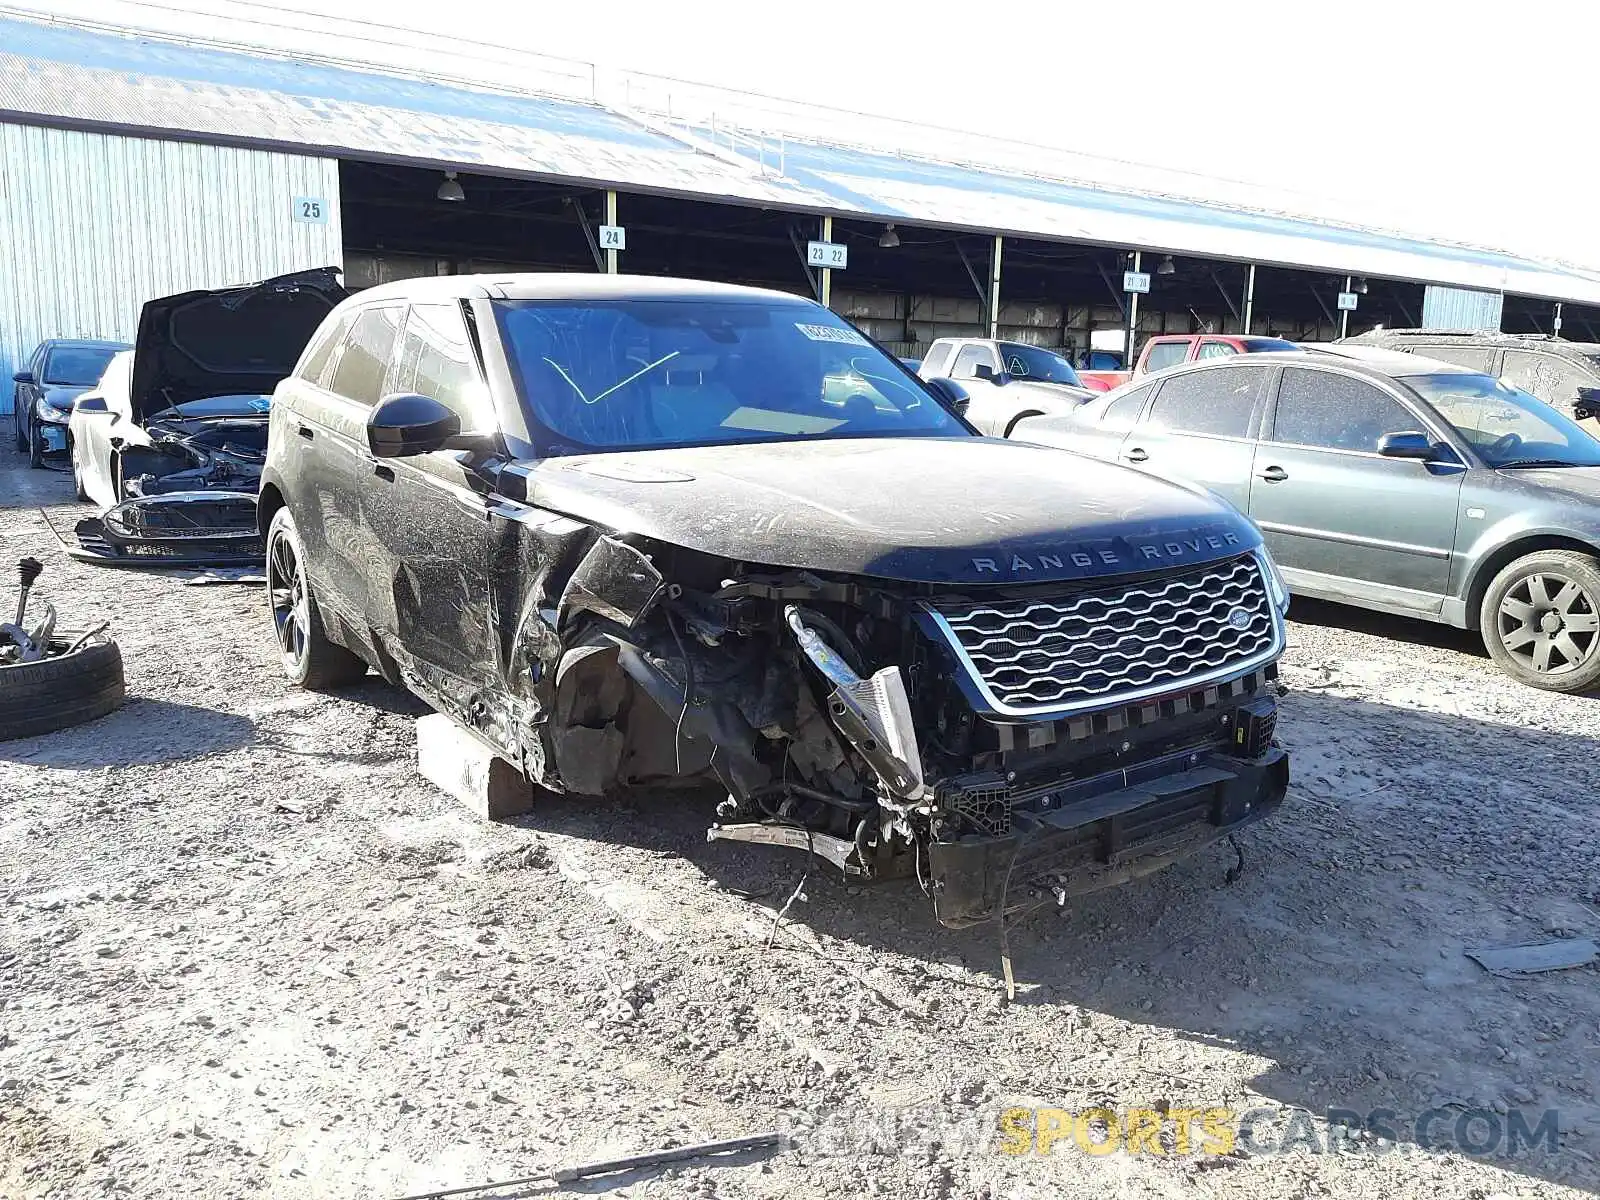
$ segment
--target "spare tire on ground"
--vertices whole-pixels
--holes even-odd
[[[31,662],[0,664],[0,741],[43,734],[99,718],[119,708],[125,700],[125,681],[119,645],[112,639],[97,636],[69,654],[64,652],[80,637],[79,631],[58,631],[50,638],[52,655]]]

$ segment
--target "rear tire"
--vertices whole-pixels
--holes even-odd
[[[266,543],[267,596],[282,668],[292,684],[308,690],[326,690],[358,682],[367,673],[367,665],[359,656],[328,639],[305,570],[303,546],[288,506],[279,507],[269,526]]]
[[[119,708],[126,698],[122,658],[116,641],[94,641],[69,655],[47,658],[33,662],[0,666],[0,741],[39,735],[97,719]],[[58,631],[51,641],[69,644],[80,635],[77,631]]]
[[[1511,562],[1493,579],[1483,599],[1479,616],[1480,631],[1493,661],[1510,677],[1535,688],[1566,694],[1588,692],[1600,685],[1600,561],[1595,556],[1569,551],[1537,551]]]

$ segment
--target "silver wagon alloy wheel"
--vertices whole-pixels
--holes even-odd
[[[1549,570],[1521,578],[1501,599],[1497,621],[1500,640],[1507,653],[1527,669],[1541,674],[1558,675],[1574,671],[1592,658],[1600,646],[1600,606],[1595,595],[1577,580]]]
[[[292,539],[281,535],[274,537],[268,548],[267,579],[270,606],[277,636],[286,667],[292,670],[302,667],[309,643],[310,625],[310,608],[303,567]]]

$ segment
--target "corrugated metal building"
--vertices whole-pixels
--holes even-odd
[[[49,337],[90,337],[132,340],[142,303],[151,298],[199,287],[220,286],[341,261],[337,160],[330,158],[0,123],[0,260],[9,268],[0,275],[0,367],[8,376],[39,341]],[[296,220],[296,198],[320,199],[319,221]],[[9,412],[10,388],[0,393]]]
[[[1030,169],[998,157],[992,162],[852,144],[824,129],[743,130],[716,115],[642,111],[641,100],[509,93],[267,53],[249,53],[49,22],[0,19],[0,263],[0,370],[7,371],[44,336],[129,337],[144,299],[192,287],[244,282],[289,270],[342,262],[339,173],[390,165],[470,171],[523,180],[817,217],[882,221],[962,233],[1187,255],[1253,265],[1414,281],[1600,306],[1600,273],[1481,248],[1456,245],[1275,210],[1167,194],[1155,186]],[[305,199],[320,201],[318,222],[297,219]]]

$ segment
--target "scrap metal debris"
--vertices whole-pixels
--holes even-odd
[[[1504,976],[1515,976],[1585,966],[1600,957],[1600,947],[1590,938],[1571,938],[1542,942],[1496,947],[1467,949],[1463,952],[1492,974]]]
[[[603,1175],[667,1164],[695,1158],[768,1148],[787,1149],[789,1143],[785,1134],[775,1131],[756,1135],[712,1141],[564,1168],[557,1168],[528,1176],[413,1194],[397,1200],[426,1200],[475,1192],[508,1188],[549,1181],[566,1183]]]

